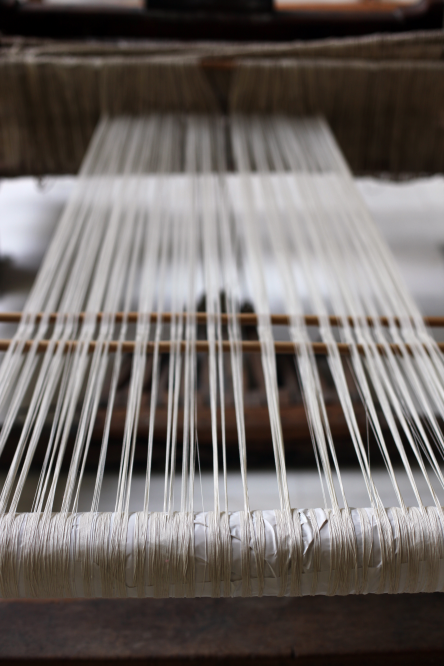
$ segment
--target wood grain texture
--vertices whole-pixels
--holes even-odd
[[[116,660],[143,660],[153,664],[169,662],[178,665],[195,659],[201,664],[230,662],[231,666],[241,661],[254,659],[255,666],[280,663],[373,664],[442,664],[444,657],[444,594],[351,597],[284,599],[277,598],[218,600],[206,599],[184,600],[89,600],[52,602],[38,601],[0,601],[0,654],[3,660],[61,660]]]

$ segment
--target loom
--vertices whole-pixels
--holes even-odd
[[[196,48],[187,61],[167,50],[122,46],[117,60],[101,45],[80,46],[76,55],[64,44],[55,59],[52,44],[19,47],[7,43],[0,76],[10,82],[2,127],[4,173],[41,173],[80,170],[78,184],[58,227],[58,232],[24,313],[3,313],[2,320],[18,326],[11,339],[2,340],[4,400],[9,416],[0,435],[9,473],[2,492],[2,596],[10,598],[297,595],[436,591],[442,589],[441,467],[442,343],[429,333],[443,323],[439,316],[422,319],[359,197],[335,137],[355,170],[435,171],[442,163],[438,112],[442,91],[441,66],[437,61],[442,38],[437,34],[410,40],[403,38],[260,49],[235,46]],[[395,489],[398,470],[391,467],[393,458],[402,459],[412,489],[424,478],[432,504],[418,490],[414,507],[406,507],[400,490],[394,508],[383,507],[366,447],[382,453]],[[287,496],[285,460],[291,458],[317,461],[326,492],[325,505],[301,507]],[[280,503],[258,512],[248,501],[248,462],[256,457],[275,464]],[[151,511],[148,470],[138,512],[129,511],[132,469],[148,467],[166,461],[164,504]],[[335,464],[335,450],[340,458],[358,460],[370,502],[350,510],[340,489],[341,466]],[[227,512],[224,467],[235,461],[244,480],[241,510]],[[119,469],[114,512],[99,511],[101,487],[109,460]],[[214,466],[212,504],[199,508],[199,458]],[[412,90],[434,90],[420,116],[401,111],[394,102],[407,87],[402,102],[414,105]],[[98,471],[90,510],[78,511],[83,475],[92,466]],[[352,113],[340,114],[349,99],[341,80],[354,73],[364,92]],[[364,134],[362,120],[373,83],[383,83],[371,129]],[[165,272],[187,265],[166,283],[163,306],[158,289],[143,295],[135,285],[161,282],[163,255]],[[28,473],[37,471],[34,505],[17,514]],[[423,151],[399,143],[399,134],[420,129],[424,138]],[[245,388],[253,375],[261,387],[259,407],[249,403]],[[277,301],[269,300],[268,285],[278,275],[281,284]],[[407,50],[414,64],[403,87],[402,78]],[[294,96],[287,82],[300,79],[303,92]],[[38,102],[49,84],[55,94],[43,104]],[[261,100],[253,97],[258,77],[263,83]],[[345,62],[344,53],[357,55],[361,63]],[[282,382],[291,398],[280,405]],[[379,130],[388,140],[371,146]],[[374,54],[383,47],[387,56],[383,64]],[[378,127],[388,108],[399,109]],[[185,281],[190,266],[195,266],[195,280]],[[127,91],[119,97],[112,93],[125,82]],[[74,271],[89,256],[89,269]],[[128,231],[120,244],[117,234],[122,227]],[[269,254],[283,259],[272,267]],[[151,248],[151,228],[159,251]],[[110,283],[99,280],[108,271]]]
[[[438,459],[444,448],[439,422],[442,398],[442,348],[428,332],[358,196],[341,155],[324,121],[235,116],[227,123],[210,116],[104,120],[97,128],[79,174],[79,183],[63,215],[13,338],[2,345],[7,349],[2,368],[4,421],[0,441],[2,451],[22,409],[23,424],[0,498],[2,513],[2,596],[81,596],[232,596],[437,591],[442,587],[443,512],[430,475],[444,486]],[[292,508],[288,489],[275,354],[285,352],[296,366],[324,499],[324,507]],[[252,512],[249,502],[243,384],[243,353],[260,353],[279,495],[279,508]],[[316,354],[325,354],[369,497],[369,507],[348,508],[317,366]],[[207,353],[214,494],[212,510],[195,512],[195,475],[199,457],[198,354]],[[124,353],[132,354],[114,513],[99,510],[110,428]],[[163,512],[150,511],[150,485],[161,353],[169,353]],[[349,369],[400,505],[386,510],[372,476],[369,452],[358,426],[341,354],[350,356]],[[143,507],[133,514],[129,509],[139,414],[148,354],[153,354]],[[233,392],[244,511],[229,512],[226,458],[225,386]],[[78,503],[94,428],[103,430],[91,511],[79,514]],[[31,513],[18,512],[19,501],[50,412],[50,432]],[[418,507],[406,507],[380,424],[383,416],[418,501]],[[274,261],[284,313],[273,319],[266,266]],[[242,340],[242,290],[249,296],[257,341]],[[423,505],[406,449],[411,448],[435,505]],[[75,432],[61,505],[55,513],[55,495],[72,428]],[[317,314],[321,342],[312,342],[306,325],[307,307]],[[183,451],[179,506],[174,494],[177,450]],[[206,339],[199,341],[196,302],[203,293],[206,311],[200,318]],[[272,331],[275,323],[286,323],[288,341],[277,341]],[[95,423],[100,400],[108,402],[102,429]],[[229,355],[229,372],[225,369],[224,352]]]

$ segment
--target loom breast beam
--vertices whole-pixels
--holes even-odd
[[[13,340],[1,342],[0,393],[3,421],[0,437],[0,463],[14,433],[19,433],[0,497],[0,595],[4,598],[223,596],[383,593],[442,591],[444,584],[443,454],[444,368],[442,352],[425,325],[442,325],[442,320],[424,321],[406,289],[390,253],[375,228],[327,125],[320,119],[159,116],[105,119],[97,127],[77,182],[23,312],[2,317],[19,324]],[[323,506],[299,507],[289,492],[276,353],[289,353],[297,370]],[[260,354],[259,374],[266,398],[279,504],[257,512],[249,494],[248,451],[244,386],[250,351]],[[368,498],[367,507],[351,508],[316,352],[326,353],[331,387],[340,403],[351,452],[357,463]],[[122,396],[118,389],[123,371],[129,375],[117,486],[112,506],[102,506],[112,420]],[[243,505],[231,510],[227,478],[226,395],[233,395]],[[202,381],[208,389],[212,466],[212,502],[199,499],[202,407],[199,392]],[[158,448],[165,463],[163,511],[152,511],[152,460]],[[137,446],[145,451],[144,490],[136,511],[130,511]],[[376,454],[385,466],[397,505],[388,508],[372,472]],[[373,440],[359,426],[353,394],[359,396]],[[95,477],[93,498],[84,499],[85,473],[93,465]],[[38,469],[32,505],[20,513],[36,464]],[[159,439],[158,418],[162,390],[166,396],[166,428]],[[401,468],[416,503],[408,507],[400,483]],[[147,438],[140,442],[139,420],[147,413]],[[276,340],[276,325],[285,328],[284,339]],[[151,392],[147,405],[143,392],[148,381]],[[98,417],[100,405],[106,405],[103,423]],[[41,465],[35,452],[46,446]],[[92,458],[96,437],[99,456]],[[242,312],[245,302],[253,313]]]

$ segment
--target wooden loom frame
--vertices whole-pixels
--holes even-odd
[[[215,660],[222,666],[238,666],[253,656],[257,666],[335,664],[366,664],[414,666],[441,663],[444,657],[444,639],[442,628],[444,613],[444,595],[419,595],[418,597],[322,598],[217,601],[209,600],[182,601],[168,600],[151,604],[143,601],[5,602],[0,603],[1,630],[0,635],[0,657],[31,663],[50,658],[56,665],[67,659],[83,666],[100,656],[103,664],[110,664],[117,660],[132,663],[136,660],[151,666],[184,666],[190,662],[204,666],[213,666]],[[0,321],[19,324],[21,313],[2,313]],[[255,315],[239,314],[239,322],[252,325],[257,321]],[[444,317],[425,320],[426,326],[444,326]],[[244,341],[249,351],[261,351],[257,342]],[[306,317],[307,325],[318,326],[317,316]],[[196,313],[196,324],[206,320],[205,313]],[[272,324],[287,325],[288,321],[273,317]],[[135,321],[138,313],[130,313],[127,321]],[[294,353],[294,345],[290,342],[290,349],[282,353]],[[321,631],[326,633],[325,641],[321,637]],[[148,640],[143,633],[151,632]],[[231,62],[220,67],[232,67]],[[109,637],[105,648],[104,636]],[[329,324],[339,323],[332,318]],[[3,341],[4,349],[10,341]]]

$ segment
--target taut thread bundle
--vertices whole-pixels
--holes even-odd
[[[429,333],[365,207],[326,123],[321,119],[155,115],[151,117],[103,119],[96,130],[72,194],[0,367],[1,455],[18,422],[21,430],[0,496],[0,596],[5,597],[247,596],[438,591],[444,587],[444,516],[438,492],[444,487],[441,460],[443,455],[444,365],[441,349]],[[297,369],[324,507],[296,507],[290,500],[279,398],[276,352],[283,343]],[[244,395],[245,313],[240,316],[243,302],[250,306],[249,333],[260,356],[279,502],[267,511],[256,511],[249,498]],[[318,366],[315,344],[321,345],[346,424],[351,448],[368,494],[368,508],[349,507]],[[126,352],[131,351],[129,382],[114,511],[100,511],[111,424]],[[199,495],[199,407],[196,399],[202,353],[207,356],[213,474],[213,504],[196,512],[194,497]],[[136,513],[129,510],[139,420],[148,359],[151,385],[143,502]],[[225,400],[229,392],[234,398],[243,510],[230,512],[226,452]],[[375,446],[390,479],[397,505],[387,509],[373,478],[369,436],[359,427],[351,392],[358,392]],[[100,403],[107,403],[89,512],[78,511]],[[19,512],[23,490],[48,421],[50,426],[31,511]],[[153,449],[161,445],[165,460],[163,511],[150,510]],[[167,354],[167,427],[161,444],[155,436],[161,364]],[[396,478],[401,464],[417,502],[408,508]],[[427,486],[427,501],[418,490],[418,474]],[[396,452],[396,462],[387,441],[387,428]],[[68,457],[67,478],[60,472]]]

